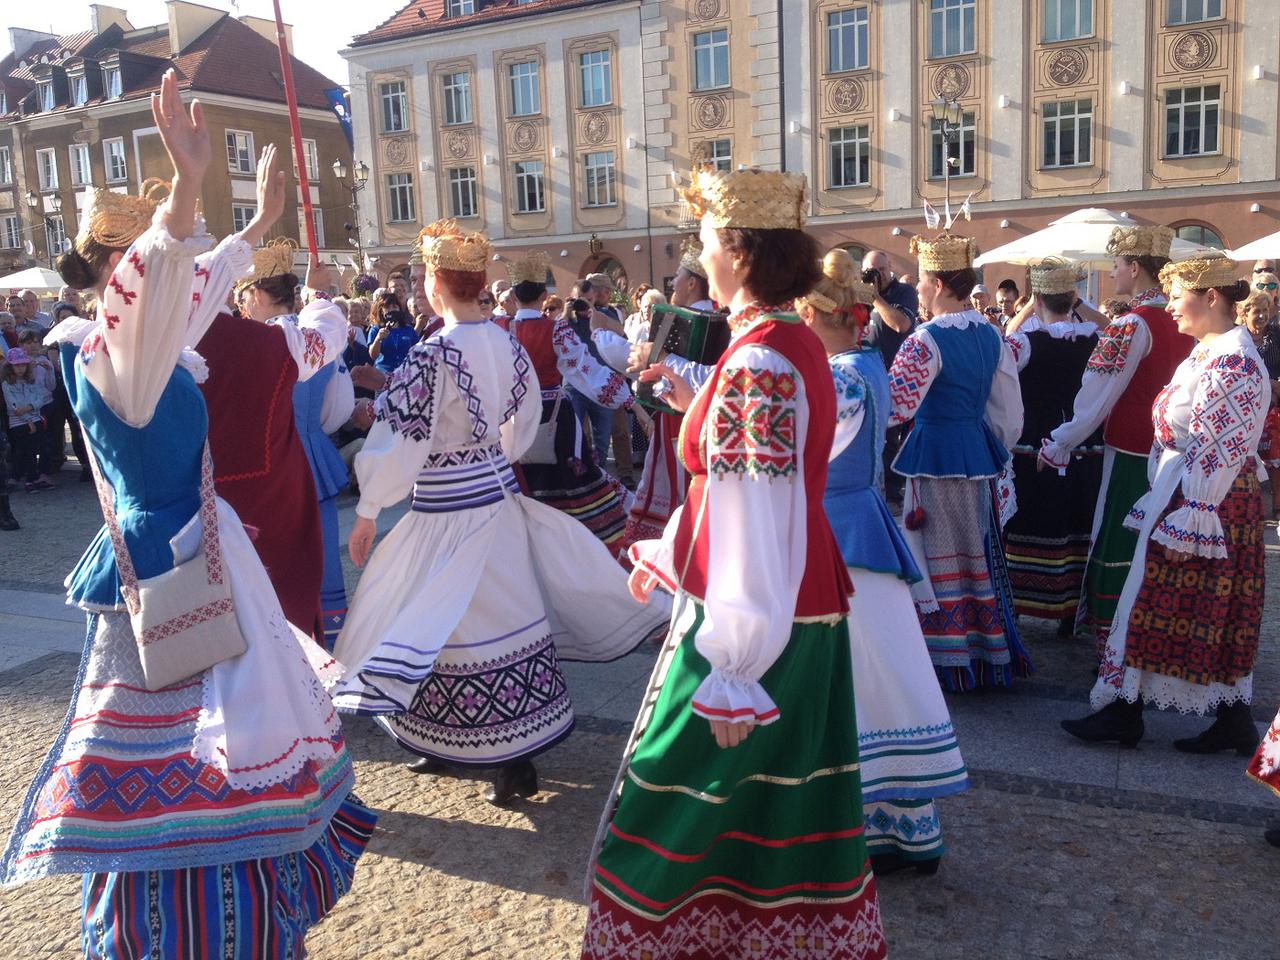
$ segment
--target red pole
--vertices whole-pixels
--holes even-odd
[[[291,64],[279,0],[273,0],[277,31],[277,41],[291,125],[294,153],[302,199],[307,241],[312,259],[318,259],[318,253],[310,193],[295,89]]]

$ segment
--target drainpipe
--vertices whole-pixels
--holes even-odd
[[[785,172],[787,168],[786,139],[787,127],[785,97],[786,86],[785,71],[784,18],[784,0],[777,0],[777,36],[778,44],[779,78],[778,82],[779,96],[780,166],[781,171]]]

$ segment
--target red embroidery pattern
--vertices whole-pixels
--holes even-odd
[[[731,315],[728,319],[731,331],[735,336],[739,335],[763,318],[792,312],[793,303],[786,303],[776,306],[769,306],[754,302],[749,304],[739,312]]]
[[[164,640],[196,626],[232,612],[234,608],[232,598],[226,597],[177,616],[143,632],[137,639],[138,646],[144,647]]]
[[[1086,371],[1107,375],[1116,374],[1124,370],[1132,345],[1132,341],[1139,324],[1138,318],[1125,317],[1114,321],[1103,330],[1086,366]]]
[[[716,385],[710,416],[710,459],[707,472],[722,478],[730,474],[742,477],[793,478],[798,469],[796,412],[798,385],[792,372],[775,373],[765,369],[739,367],[726,369]]]
[[[142,260],[136,250],[131,250],[127,258],[127,262],[134,267],[139,277],[145,277],[145,268]]]
[[[925,339],[918,335],[912,335],[905,340],[895,358],[889,374],[893,412],[895,419],[904,421],[911,418],[924,399],[923,389],[930,380],[929,365],[933,353]]]
[[[123,299],[125,306],[131,306],[138,295],[133,291],[126,290],[113,273],[110,279],[109,284],[110,288]]]
[[[103,310],[103,317],[108,330],[113,330],[120,323],[120,317],[105,310],[105,307]]]
[[[303,361],[312,368],[318,368],[324,364],[326,346],[323,336],[316,330],[302,330],[304,343],[303,352]]]
[[[1185,453],[1189,469],[1195,466],[1207,479],[1222,468],[1236,465],[1252,454],[1260,420],[1266,408],[1262,392],[1262,375],[1256,363],[1248,356],[1230,355],[1219,357],[1210,363],[1200,378],[1190,424],[1190,434]]]

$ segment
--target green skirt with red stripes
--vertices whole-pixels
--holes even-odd
[[[1148,491],[1147,458],[1117,450],[1104,479],[1100,495],[1103,499],[1101,516],[1089,555],[1084,584],[1084,622],[1093,625],[1099,656],[1105,650],[1121,592],[1133,560],[1137,544],[1137,533],[1124,527],[1123,523],[1130,510]]]
[[[850,647],[846,624],[794,624],[786,650],[761,681],[781,711],[776,722],[755,728],[741,745],[728,750],[717,747],[707,720],[692,713],[691,698],[710,668],[692,641],[703,618],[700,608],[671,665],[648,726],[626,768],[621,795],[592,874],[591,904],[582,957],[594,960],[733,960],[737,958],[871,960],[887,953],[864,834]]]

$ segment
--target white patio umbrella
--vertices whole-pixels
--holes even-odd
[[[1246,261],[1262,259],[1275,259],[1280,258],[1280,231],[1250,242],[1239,248],[1227,251],[1228,256],[1237,261]]]
[[[30,289],[38,295],[45,294],[55,297],[64,282],[58,272],[45,268],[36,266],[0,278],[0,291]]]
[[[1060,256],[1083,263],[1094,269],[1109,269],[1114,261],[1106,252],[1107,241],[1116,226],[1136,226],[1137,222],[1131,218],[1103,208],[1087,208],[1067,215],[1052,222],[1048,227],[982,254],[974,263],[979,267],[993,263],[1026,264],[1051,256]],[[1180,260],[1202,255],[1213,248],[1175,238],[1171,250],[1171,259]]]

